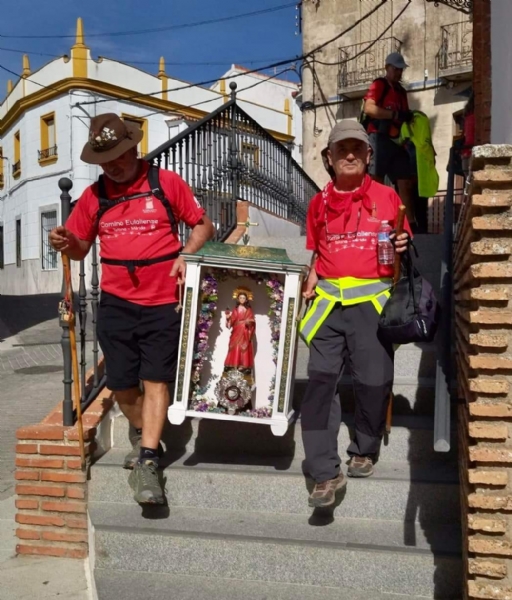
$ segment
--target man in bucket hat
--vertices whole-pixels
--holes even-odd
[[[366,173],[372,153],[367,132],[359,122],[344,120],[335,125],[328,138],[328,145],[322,152],[322,158],[332,180],[311,200],[308,211],[306,248],[313,251],[310,273],[304,285],[303,296],[308,302],[308,308],[300,326],[300,332],[310,349],[308,368],[309,381],[301,407],[301,422],[307,470],[316,483],[308,501],[313,508],[334,505],[336,491],[345,486],[346,481],[340,467],[341,460],[338,454],[337,438],[341,420],[341,411],[337,390],[347,354],[349,360],[356,399],[354,437],[348,448],[349,460],[348,475],[354,477],[367,477],[372,475],[385,424],[385,416],[393,379],[393,348],[379,340],[377,333],[379,315],[389,295],[393,273],[393,265],[378,263],[377,237],[382,221],[388,221],[393,227],[401,200],[391,188],[373,181]],[[409,233],[391,236],[397,253],[407,250]]]
[[[81,157],[84,162],[101,166],[103,172],[98,181],[83,192],[65,225],[57,227],[50,232],[50,242],[55,249],[78,261],[85,257],[95,239],[99,237],[102,267],[101,280],[101,295],[96,332],[105,357],[107,376],[107,387],[114,391],[117,402],[131,424],[133,449],[125,459],[124,467],[132,470],[129,479],[136,502],[164,504],[164,496],[158,477],[159,444],[169,403],[169,384],[174,384],[181,322],[178,303],[180,285],[184,284],[186,264],[179,252],[195,253],[214,235],[213,226],[186,183],[174,172],[159,169],[137,158],[137,145],[144,134],[137,125],[123,120],[115,114],[109,113],[91,118],[89,140],[84,146]],[[177,227],[181,221],[191,228],[190,238],[182,249]]]
[[[364,100],[365,125],[373,148],[373,153],[369,167],[369,173],[377,182],[384,183],[386,175],[392,183],[397,185],[399,194],[407,210],[407,216],[411,223],[415,223],[414,209],[412,205],[413,181],[415,170],[414,162],[405,147],[399,144],[400,129],[403,123],[412,121],[415,115],[409,109],[407,93],[401,84],[403,72],[408,66],[400,52],[392,52],[385,59],[385,76],[377,78],[370,86]]]

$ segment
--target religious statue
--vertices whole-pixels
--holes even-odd
[[[255,317],[249,302],[254,298],[250,289],[245,287],[238,287],[233,293],[233,297],[236,301],[236,305],[231,311],[228,307],[225,312],[227,328],[231,330],[228,351],[224,365],[224,372],[217,386],[217,395],[219,399],[219,404],[227,409],[229,414],[235,414],[237,410],[245,407],[250,401],[254,384],[254,358],[253,341],[255,330]]]

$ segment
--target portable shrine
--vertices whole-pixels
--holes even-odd
[[[188,417],[250,422],[269,425],[274,435],[284,436],[294,412],[291,405],[298,331],[297,318],[300,311],[302,282],[306,272],[305,266],[293,263],[282,249],[242,246],[219,243],[208,243],[196,254],[183,254],[187,264],[187,272],[182,301],[182,323],[174,401],[168,412],[170,423],[179,425]]]

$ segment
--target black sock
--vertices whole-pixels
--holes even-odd
[[[137,435],[142,435],[142,428],[135,428],[135,431]]]
[[[156,463],[158,463],[158,450],[156,449],[149,448],[145,447],[141,447],[139,457],[139,462],[145,461],[146,460],[150,460]]]

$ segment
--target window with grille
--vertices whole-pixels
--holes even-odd
[[[385,30],[391,24],[393,17],[393,0],[389,1],[382,5],[381,0],[360,0],[360,18],[362,18],[375,8],[380,7],[375,12],[361,22],[359,28],[360,38],[360,42],[370,42],[376,40]],[[385,35],[386,37],[394,35],[391,29]]]
[[[17,267],[21,267],[22,256],[21,255],[21,218],[17,218],[16,221],[16,265]]]
[[[39,157],[39,161],[42,165],[54,163],[57,159],[58,156],[57,151],[56,134],[55,123],[55,113],[50,113],[41,117],[41,148],[38,152]]]
[[[41,213],[41,247],[42,269],[45,270],[52,270],[57,269],[57,252],[52,247],[49,242],[49,234],[53,228],[57,226],[57,210],[52,210]]]
[[[4,269],[4,226],[0,224],[0,269]]]

